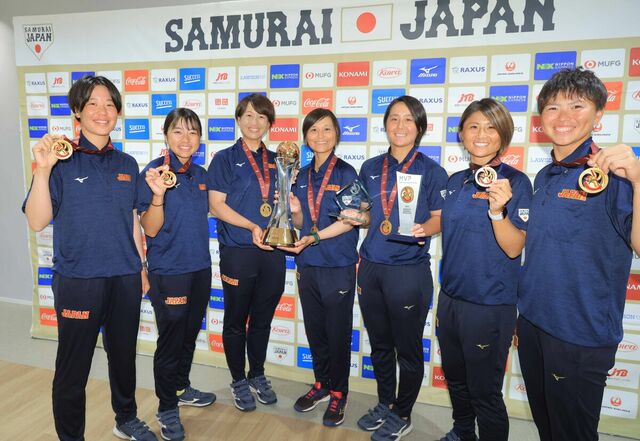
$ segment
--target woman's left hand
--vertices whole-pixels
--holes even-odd
[[[298,254],[305,248],[310,245],[314,243],[314,239],[313,236],[304,236],[299,240],[291,247],[287,247],[281,246],[277,248],[289,253]]]

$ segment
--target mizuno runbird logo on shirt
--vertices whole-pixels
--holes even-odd
[[[88,179],[88,176],[82,178],[78,177],[73,180],[75,180],[79,182],[79,183],[83,184],[86,179]]]

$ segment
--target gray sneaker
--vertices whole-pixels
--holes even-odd
[[[178,405],[181,406],[185,406],[204,407],[210,405],[216,401],[216,395],[213,393],[203,392],[190,386],[187,386],[182,394],[178,395],[179,400]]]
[[[456,433],[454,429],[450,431],[442,438],[438,441],[463,441],[462,437]],[[473,439],[476,441],[478,440],[477,436],[473,433]]]
[[[171,441],[181,441],[185,439],[185,431],[180,421],[178,408],[177,408],[157,413],[156,417],[161,427],[161,436],[164,440]]]
[[[369,409],[368,413],[363,416],[358,420],[357,424],[362,430],[369,431],[374,431],[378,429],[385,421],[390,412],[390,408],[386,405],[379,403],[372,409]]]
[[[137,418],[135,418],[121,425],[116,424],[113,429],[113,434],[117,437],[121,439],[137,441],[157,441],[157,437],[149,428],[145,423]]]
[[[390,412],[382,426],[374,432],[371,438],[372,441],[397,441],[399,440],[411,432],[413,427],[412,428],[411,419],[405,420],[396,414],[397,413]]]
[[[247,379],[242,379],[230,385],[232,393],[234,400],[235,407],[242,411],[252,411],[256,409],[256,403],[254,398],[249,387],[249,383]]]
[[[270,382],[264,375],[260,375],[260,376],[249,379],[249,383],[251,391],[255,393],[259,402],[267,405],[272,404],[277,402],[277,398],[276,394],[273,390]]]

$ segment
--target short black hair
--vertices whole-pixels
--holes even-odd
[[[114,84],[110,80],[105,77],[101,76],[86,75],[75,82],[70,89],[68,95],[68,103],[71,110],[75,114],[82,112],[86,104],[89,100],[94,89],[98,86],[103,86],[107,88],[118,113],[120,113],[122,108],[122,99],[120,93]],[[76,120],[80,121],[80,118],[76,116]]]
[[[306,137],[309,129],[317,122],[324,118],[329,118],[333,124],[336,134],[336,147],[340,141],[341,129],[338,121],[334,113],[330,110],[323,108],[316,108],[309,113],[305,118],[302,125],[303,140],[306,144]]]
[[[424,108],[420,101],[412,96],[404,95],[395,99],[388,105],[383,118],[383,123],[386,132],[387,121],[393,106],[398,103],[403,103],[407,106],[411,113],[417,128],[417,134],[414,142],[414,146],[418,146],[427,129],[427,116]]]
[[[238,104],[235,111],[235,118],[238,119],[244,115],[249,104],[251,104],[254,110],[259,114],[266,116],[270,125],[273,125],[275,121],[275,109],[270,99],[261,94],[253,93],[252,94],[245,96]]]
[[[475,112],[479,112],[489,120],[496,130],[500,138],[500,147],[498,154],[502,153],[510,144],[514,133],[514,125],[513,120],[508,110],[500,103],[494,99],[490,98],[485,98],[472,102],[465,110],[462,115],[458,127],[459,133],[463,131],[464,125],[468,118]]]
[[[193,110],[186,108],[175,108],[166,117],[163,126],[163,132],[166,137],[168,133],[175,125],[181,121],[185,121],[188,129],[196,129],[201,137],[202,135],[202,125],[199,117]]]
[[[542,113],[549,100],[553,99],[560,93],[567,95],[589,100],[594,103],[597,111],[603,110],[606,105],[608,96],[607,89],[599,78],[591,70],[584,70],[581,66],[574,69],[564,69],[554,74],[543,86],[537,98],[538,112]]]

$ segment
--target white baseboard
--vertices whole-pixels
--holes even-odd
[[[6,297],[1,297],[0,295],[0,302],[12,303],[16,304],[32,306],[32,301],[30,301]]]

